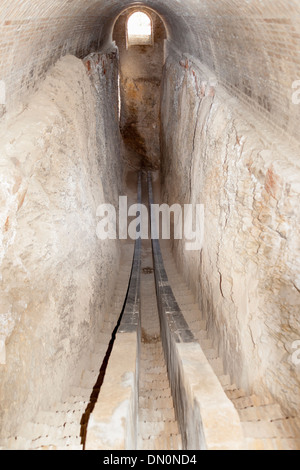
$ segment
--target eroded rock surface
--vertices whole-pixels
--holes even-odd
[[[115,203],[121,187],[119,151],[119,133],[116,116],[110,111],[116,106],[116,54],[102,57],[107,69],[107,82],[98,78],[103,71],[103,64],[93,63],[94,80],[91,80],[82,61],[72,56],[67,56],[56,64],[22,113],[6,119],[0,129],[0,165],[1,169],[0,218],[2,228],[0,246],[1,295],[0,304],[0,360],[1,429],[7,436],[14,431],[14,427],[24,419],[29,419],[39,406],[53,402],[72,381],[81,358],[93,344],[99,330],[115,278],[119,260],[119,246],[113,241],[99,241],[96,235],[97,218],[95,214],[100,203]]]

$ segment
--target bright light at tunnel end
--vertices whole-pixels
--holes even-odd
[[[136,240],[140,238],[144,240],[156,240],[160,239],[167,240],[171,240],[172,236],[175,240],[184,240],[186,251],[201,251],[203,247],[204,235],[204,219],[205,213],[203,204],[186,204],[182,206],[179,204],[174,204],[170,206],[166,204],[152,204],[150,210],[150,215],[147,206],[140,204],[134,204],[128,207],[128,203],[127,196],[120,196],[118,210],[112,204],[102,204],[98,207],[96,215],[101,218],[96,229],[96,233],[99,240],[125,240],[127,239]],[[149,223],[149,214],[151,218],[151,227]],[[173,214],[173,222],[171,222],[171,214]]]
[[[128,34],[134,36],[151,36],[151,21],[149,17],[145,13],[141,12],[134,12],[130,17],[128,21]]]

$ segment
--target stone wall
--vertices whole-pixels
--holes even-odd
[[[163,23],[156,14],[149,10],[143,9],[151,18],[153,31],[153,45],[136,45],[127,47],[127,21],[131,14],[137,10],[133,8],[121,15],[116,23],[113,36],[119,49],[120,59],[120,85],[121,103],[120,126],[128,159],[138,167],[142,164],[151,168],[158,168],[160,160],[160,88],[164,55],[164,39],[166,35]]]
[[[300,250],[299,243],[300,185],[299,149],[294,149],[280,141],[265,122],[256,117],[236,99],[229,96],[222,87],[217,85],[216,79],[211,72],[190,56],[180,54],[171,48],[164,73],[162,106],[163,202],[204,204],[205,210],[204,245],[202,251],[188,252],[181,241],[174,242],[174,249],[179,266],[198,299],[216,346],[224,357],[226,370],[240,387],[266,395],[270,392],[289,411],[299,410],[299,368],[292,362],[293,343],[300,338],[299,306],[300,298]]]
[[[103,317],[109,303],[119,261],[118,243],[101,241],[96,236],[97,219],[96,210],[100,203],[115,203],[121,188],[121,169],[119,153],[119,133],[117,117],[117,74],[118,58],[116,52],[99,56],[90,56],[84,63],[73,56],[66,56],[51,69],[38,92],[31,97],[27,107],[21,114],[8,116],[0,129],[0,172],[1,176],[0,211],[1,228],[0,249],[1,292],[0,307],[0,398],[0,428],[6,436],[14,433],[16,425],[28,420],[41,408],[48,409],[53,402],[58,401],[80,371],[79,363],[92,348],[102,327]]]
[[[291,87],[300,77],[299,42],[300,8],[298,0],[253,0],[249,1],[231,0],[202,0],[144,0],[143,5],[152,9],[159,14],[165,23],[169,37],[182,51],[192,54],[214,71],[227,90],[250,105],[255,112],[260,113],[282,132],[286,132],[299,141],[299,131],[300,107],[292,104],[291,97],[295,90]],[[0,102],[0,115],[7,109],[14,109],[21,101],[25,102],[29,92],[36,86],[52,64],[67,53],[82,57],[110,41],[113,25],[119,14],[132,4],[129,0],[40,0],[36,2],[29,0],[2,0],[0,14],[0,81],[5,82],[7,97],[4,107]]]

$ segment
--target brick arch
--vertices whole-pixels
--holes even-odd
[[[161,16],[166,25],[170,39],[180,50],[191,54],[207,65],[229,91],[266,117],[278,128],[299,140],[298,126],[300,110],[292,101],[293,90],[292,85],[300,76],[299,45],[299,20],[300,4],[295,0],[288,3],[283,0],[262,3],[256,0],[242,4],[239,0],[224,0],[195,2],[191,0],[180,2],[173,0],[166,2],[159,0],[144,0],[143,5],[153,9]],[[26,0],[4,0],[1,7],[0,20],[0,49],[1,53],[0,72],[0,80],[5,82],[7,94],[6,109],[2,106],[0,113],[16,107],[45,75],[47,69],[63,55],[73,54],[80,58],[110,41],[114,22],[121,11],[136,4],[130,1],[88,0],[64,0],[49,2],[42,0],[37,3]]]

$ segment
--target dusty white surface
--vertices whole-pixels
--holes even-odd
[[[112,194],[117,196],[120,188],[118,145],[118,130],[113,109],[116,105],[113,86],[114,57],[108,58],[107,77],[96,78],[101,85],[97,89],[90,79],[82,61],[72,56],[67,56],[54,66],[22,114],[6,119],[0,129],[0,275],[1,287],[0,310],[0,361],[1,431],[5,436],[14,432],[15,426],[31,416],[41,406],[49,406],[73,380],[77,365],[96,340],[112,290],[118,265],[119,251],[113,241],[98,241],[96,234],[97,219],[96,210],[100,203],[113,203]]]
[[[292,343],[300,338],[299,312],[300,308],[299,278],[300,274],[300,241],[299,237],[300,211],[300,173],[298,153],[274,135],[268,125],[254,118],[236,100],[229,97],[219,85],[214,89],[216,82],[208,71],[190,58],[173,55],[168,62],[164,87],[162,111],[163,143],[163,166],[164,202],[205,204],[204,246],[202,252],[186,252],[183,243],[176,243],[175,250],[179,266],[199,300],[203,314],[215,339],[215,345],[224,358],[227,370],[238,385],[248,390],[266,394],[270,391],[288,411],[300,410],[299,385],[299,368],[292,363]]]

